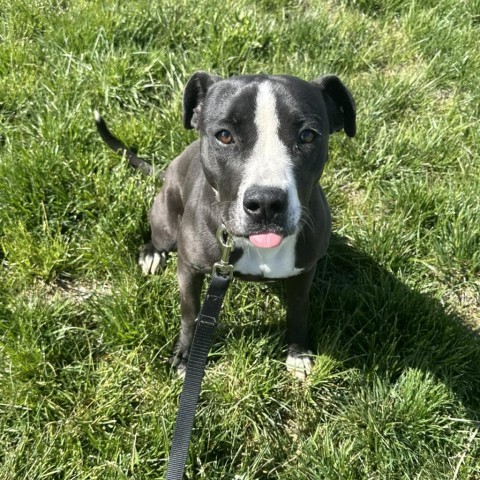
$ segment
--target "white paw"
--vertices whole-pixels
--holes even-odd
[[[293,374],[295,378],[299,380],[304,381],[309,374],[310,374],[313,367],[313,353],[309,350],[301,352],[293,350],[289,350],[286,362],[287,371]]]
[[[150,274],[155,274],[159,268],[159,266],[162,271],[166,265],[167,256],[165,252],[159,252],[155,251],[155,252],[142,253],[139,258],[138,262],[142,269],[143,274],[147,275]]]
[[[186,375],[187,365],[185,364],[180,364],[176,369],[176,373],[178,377],[182,380],[184,380]]]

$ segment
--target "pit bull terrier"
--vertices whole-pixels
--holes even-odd
[[[139,263],[145,273],[153,273],[164,267],[169,252],[176,251],[181,307],[181,329],[170,362],[180,375],[184,374],[193,337],[196,318],[199,312],[201,290],[204,277],[220,257],[220,249],[216,240],[216,231],[222,223],[234,240],[235,247],[230,259],[236,277],[247,280],[262,281],[285,279],[287,300],[287,369],[301,380],[309,374],[313,365],[308,333],[309,293],[317,262],[326,252],[331,232],[331,218],[327,201],[319,183],[328,155],[329,134],[343,129],[350,138],[356,133],[356,117],[355,104],[351,94],[337,76],[327,75],[310,82],[291,76],[247,75],[225,79],[203,72],[197,72],[188,80],[183,97],[183,124],[186,129],[197,129],[200,138],[191,144],[167,168],[162,189],[155,198],[150,214],[151,241],[142,248]],[[133,166],[151,174],[152,167],[125,146],[111,134],[102,118],[96,113],[97,126],[101,136],[112,149],[125,155]]]

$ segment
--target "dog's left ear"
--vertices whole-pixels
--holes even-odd
[[[349,137],[354,137],[356,132],[356,111],[355,102],[350,92],[336,75],[328,75],[318,78],[311,83],[318,85],[322,91],[327,109],[329,119],[330,133],[332,133],[343,129]]]
[[[196,72],[189,79],[185,88],[183,98],[183,124],[186,129],[198,129],[199,114],[208,90],[214,83],[221,80],[222,78],[205,72]]]

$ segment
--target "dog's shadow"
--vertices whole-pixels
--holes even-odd
[[[394,382],[406,369],[413,368],[429,373],[448,386],[467,408],[471,408],[474,418],[480,414],[480,341],[479,334],[472,329],[460,315],[447,311],[440,301],[404,284],[370,257],[349,244],[343,237],[333,235],[327,256],[319,262],[315,279],[310,295],[311,301],[310,324],[313,344],[318,354],[330,356],[340,361],[344,367],[359,369],[366,377],[374,372]],[[239,337],[251,334],[257,337],[264,335],[279,339],[279,358],[282,354],[281,339],[285,331],[285,321],[279,321],[265,325],[260,321],[242,325],[228,324],[228,336]],[[278,282],[269,284],[268,288],[285,300],[284,286]]]

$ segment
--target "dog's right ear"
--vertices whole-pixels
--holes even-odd
[[[198,129],[199,114],[208,90],[213,84],[221,80],[221,77],[209,74],[205,72],[195,72],[190,78],[186,85],[183,97],[183,124],[186,129]]]

